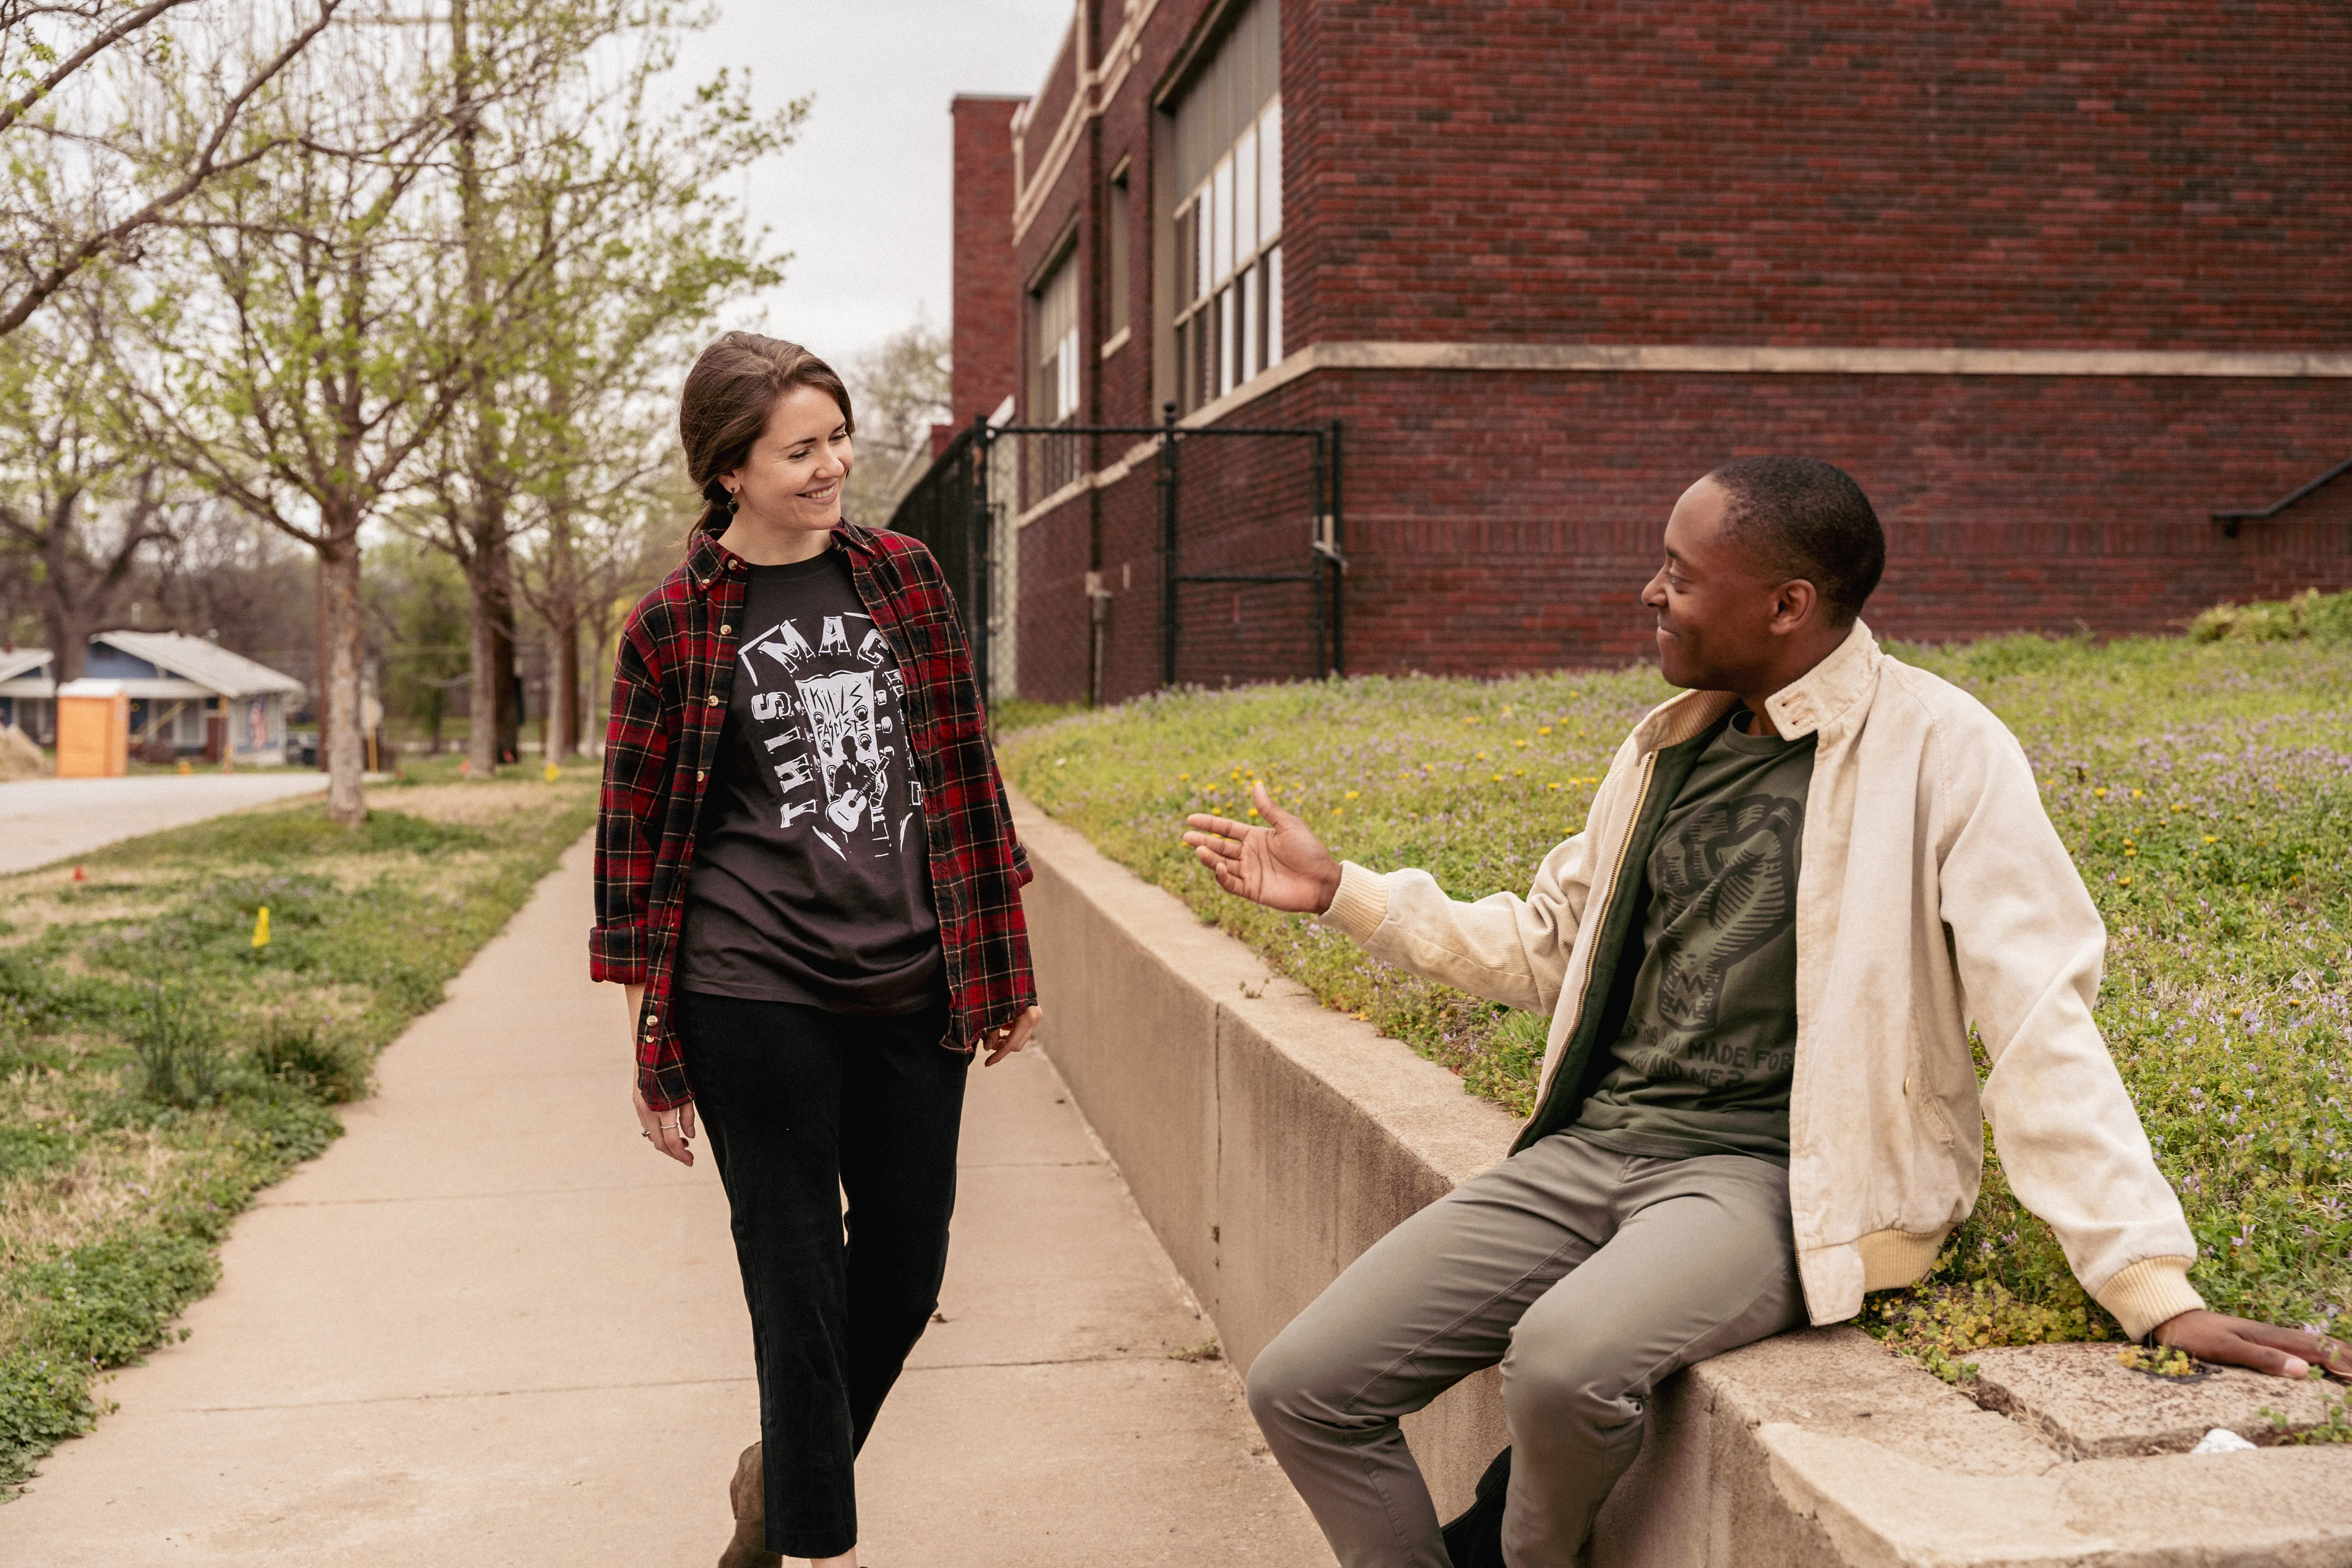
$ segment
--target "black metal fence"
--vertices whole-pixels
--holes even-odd
[[[1318,677],[1345,670],[1342,424],[1289,426],[1180,426],[1171,403],[1159,426],[992,426],[978,418],[958,436],[899,505],[889,526],[926,542],[955,586],[985,682],[1000,636],[1020,606],[996,604],[1002,551],[1013,548],[1003,515],[1013,507],[1033,507],[1090,472],[1085,458],[1107,442],[1153,443],[1157,451],[1105,489],[1104,504],[1127,512],[1148,503],[1157,514],[1159,684]]]
[[[986,489],[982,443],[975,436],[979,422],[960,432],[896,508],[888,526],[922,541],[938,561],[954,594],[971,644],[978,688],[984,694],[992,691],[992,538],[994,531]]]

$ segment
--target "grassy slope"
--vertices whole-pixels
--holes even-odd
[[[62,868],[0,879],[0,1487],[23,1479],[44,1452],[95,1418],[94,1382],[168,1336],[172,1317],[215,1279],[213,1248],[253,1195],[340,1134],[331,1103],[364,1091],[368,1063],[503,924],[593,816],[593,772],[575,768],[557,783],[430,784],[371,791],[372,819],[355,834],[332,827],[316,805],[253,811],[125,843],[85,858],[82,883]],[[271,942],[257,953],[251,939],[259,905],[271,909]]]
[[[2215,1307],[2287,1321],[2337,1321],[2352,1301],[2352,647],[2339,643],[2137,639],[2102,647],[2012,637],[1958,648],[1895,650],[1976,692],[2017,731],[2110,929],[2110,964],[2097,1016],[2204,1252],[2194,1279]],[[1248,781],[1262,777],[1342,855],[1379,868],[1422,866],[1462,899],[1524,888],[1543,853],[1580,825],[1609,756],[1633,720],[1667,690],[1647,668],[1489,681],[1386,679],[1160,697],[1009,735],[1002,750],[1009,775],[1040,805],[1341,1007],[1460,1072],[1471,1089],[1524,1112],[1542,1048],[1544,1024],[1370,962],[1343,939],[1220,895],[1176,840],[1188,810],[1240,810]],[[1977,1343],[2108,1336],[2114,1326],[2075,1287],[2049,1231],[2015,1205],[1989,1146],[1985,1193],[1924,1289],[1874,1300],[1872,1325],[1944,1365]]]

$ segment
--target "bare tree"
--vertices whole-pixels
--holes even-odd
[[[171,477],[160,472],[122,421],[104,363],[93,351],[89,334],[109,325],[95,302],[84,300],[85,312],[53,321],[48,330],[0,341],[0,551],[21,570],[62,680],[79,678],[84,670],[89,636],[108,626],[136,589],[140,558],[172,535]]]
[[[5,293],[0,291],[0,337],[16,331],[84,268],[103,257],[131,258],[144,234],[213,180],[250,167],[283,144],[282,137],[251,131],[251,111],[269,86],[326,30],[344,0],[320,0],[297,8],[291,29],[271,29],[252,6],[215,0],[152,0],[133,6],[100,0],[0,0],[0,148],[13,174],[0,198],[0,254],[6,258]],[[174,34],[171,22],[192,24]]]
[[[929,464],[931,426],[950,416],[950,363],[949,338],[923,317],[849,362],[843,367],[858,418],[856,451],[845,507],[859,522],[885,526],[899,500]]]

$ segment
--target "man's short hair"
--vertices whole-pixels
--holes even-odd
[[[1864,492],[1848,474],[1824,460],[1801,457],[1770,456],[1738,458],[1723,464],[1707,476],[1727,493],[1726,531],[1752,553],[1766,574],[1778,582],[1801,577],[1812,582],[1833,626],[1850,626],[1882,577],[1885,553],[1883,530]]]

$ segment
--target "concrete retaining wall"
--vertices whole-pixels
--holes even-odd
[[[2181,1417],[2138,1416],[2169,1394],[2087,1346],[2009,1351],[1992,1410],[1843,1327],[1792,1334],[1703,1363],[1659,1391],[1643,1455],[1603,1510],[1594,1550],[1595,1568],[1790,1568],[1819,1563],[2352,1565],[2352,1447],[2283,1449],[2216,1457],[2180,1455]],[[1040,1037],[1240,1370],[1351,1259],[1402,1219],[1505,1154],[1517,1124],[1448,1073],[1268,973],[1265,963],[1015,797],[1015,821],[1037,874],[1025,898],[1046,1020]],[[1444,1517],[1466,1505],[1475,1479],[1507,1439],[1496,1373],[1468,1379],[1405,1426]],[[2196,1418],[2269,1438],[2260,1405],[2294,1395],[2297,1426],[2319,1420],[2317,1394],[2247,1373],[2218,1373]]]

